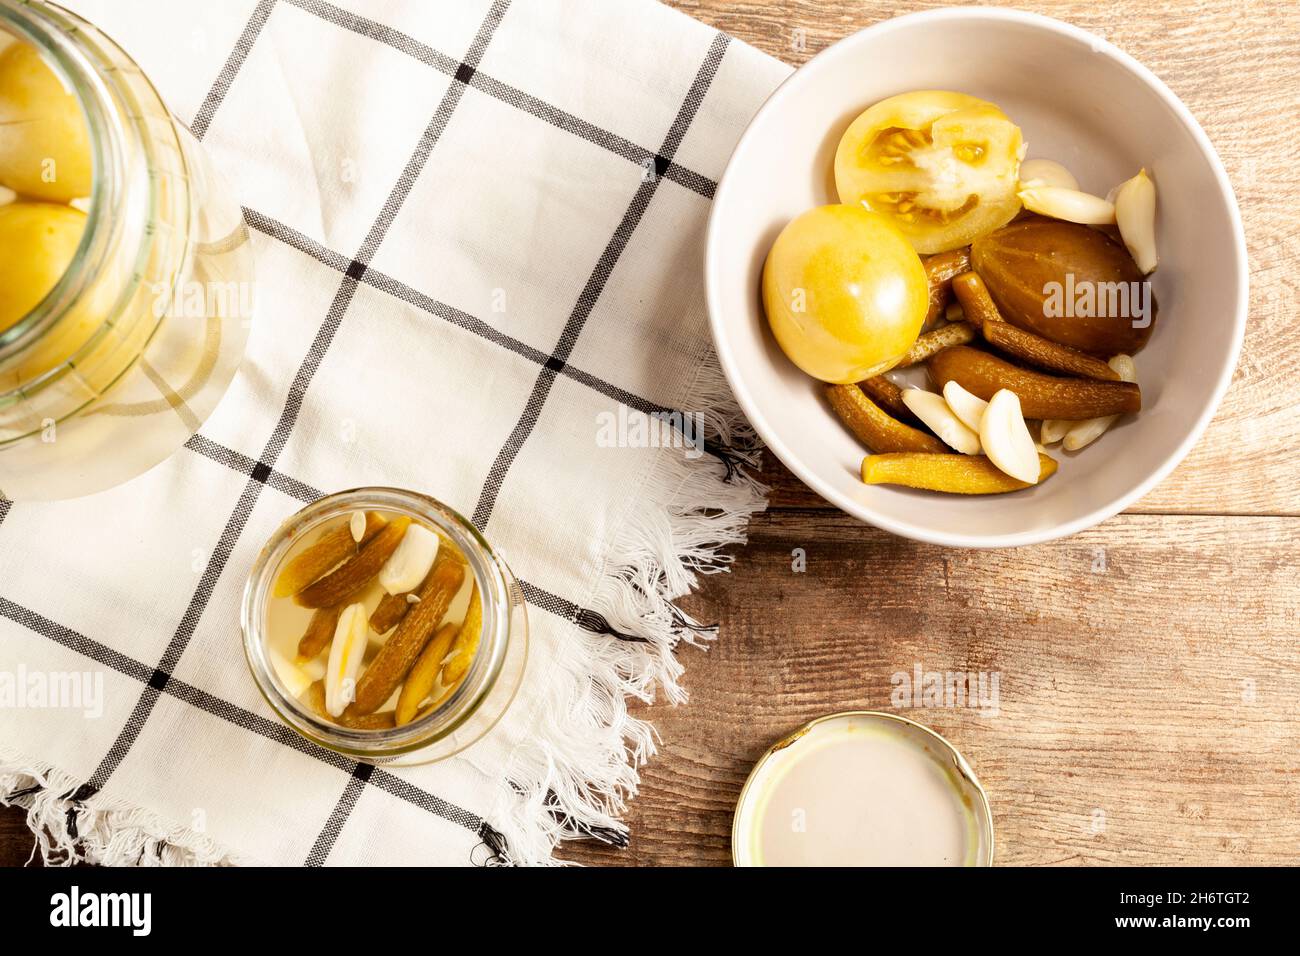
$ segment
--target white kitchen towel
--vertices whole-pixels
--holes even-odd
[[[123,44],[206,147],[244,206],[256,247],[258,303],[246,361],[222,405],[187,447],[139,479],[107,493],[64,503],[0,505],[0,801],[24,805],[47,861],[437,864],[548,862],[563,837],[628,838],[619,817],[656,745],[652,727],[627,713],[628,698],[685,700],[675,649],[712,633],[673,606],[701,574],[723,568],[764,494],[750,474],[757,448],[712,355],[702,291],[702,241],[715,183],[743,126],[789,68],[680,14],[645,0],[242,0],[63,0]],[[416,769],[371,768],[312,746],[281,725],[259,697],[243,658],[238,622],[241,589],[257,550],[285,517],[323,493],[372,483],[423,490],[471,516],[522,579],[533,633],[525,684],[505,720],[462,756]],[[39,687],[76,673],[103,689],[74,708],[37,697]],[[703,448],[662,440],[698,429]]]

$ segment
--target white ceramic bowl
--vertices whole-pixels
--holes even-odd
[[[937,544],[970,547],[1019,546],[1072,534],[1116,514],[1146,493],[1175,467],[1203,432],[1229,383],[1240,349],[1247,313],[1247,259],[1239,213],[1221,161],[1193,116],[1160,80],[1129,56],[1098,37],[1050,18],[1014,11],[965,7],[907,15],[872,26],[833,45],[793,74],[766,102],[740,139],[716,192],[707,239],[705,274],[711,324],[719,358],[740,404],[771,450],[806,484],[850,515],[897,534]],[[953,89],[996,102],[1023,129],[1030,158],[1054,158],[1073,170],[1083,189],[1102,195],[1145,165],[1158,187],[1157,241],[1162,263],[1152,277],[1159,312],[1153,337],[1136,358],[1144,407],[1078,454],[1050,449],[1061,464],[1059,474],[1038,487],[1007,495],[968,498],[859,482],[862,449],[823,402],[819,386],[784,357],[767,327],[758,291],[765,254],[785,223],[811,206],[835,202],[833,155],[843,130],[861,110],[886,96],[917,89]]]

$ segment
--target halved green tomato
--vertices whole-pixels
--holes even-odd
[[[931,254],[958,248],[1008,223],[1020,209],[1017,186],[1023,143],[1020,129],[994,104],[965,94],[946,91],[920,91],[893,96],[867,109],[854,120],[840,140],[835,159],[836,184],[841,203],[859,203],[892,219],[920,254]]]

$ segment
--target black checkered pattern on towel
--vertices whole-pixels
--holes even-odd
[[[257,209],[245,208],[245,221],[252,228],[334,271],[338,285],[312,342],[300,361],[271,434],[257,454],[242,452],[198,433],[188,442],[188,451],[247,478],[185,608],[159,660],[139,661],[54,620],[58,605],[42,610],[21,606],[0,594],[0,616],[140,684],[139,700],[89,779],[72,796],[82,802],[99,792],[127,758],[160,699],[171,698],[337,769],[342,789],[304,863],[324,864],[362,794],[370,787],[477,834],[486,850],[478,859],[490,859],[505,850],[501,834],[479,814],[456,806],[388,772],[314,746],[278,722],[232,704],[173,676],[259,497],[267,489],[306,503],[323,496],[320,490],[276,468],[294,430],[309,388],[362,284],[381,291],[537,365],[536,380],[505,443],[499,448],[472,514],[476,526],[486,529],[513,463],[530,438],[557,379],[564,378],[647,414],[668,414],[673,411],[569,362],[590,314],[644,213],[660,188],[682,188],[711,199],[716,183],[675,161],[676,152],[710,88],[728,47],[727,37],[717,34],[660,144],[649,150],[486,73],[478,67],[510,7],[508,0],[495,1],[463,59],[454,58],[391,27],[321,0],[279,0],[337,27],[397,51],[452,79],[359,248],[349,253],[333,250]],[[503,332],[479,318],[371,267],[371,262],[443,134],[456,115],[468,87],[653,173],[643,177],[586,281],[553,348],[547,353]],[[260,0],[191,122],[190,129],[201,140],[221,120],[221,106],[277,6],[276,0]],[[599,614],[523,580],[524,597],[532,605],[618,639],[638,640],[615,630]],[[15,506],[0,499],[0,526]]]

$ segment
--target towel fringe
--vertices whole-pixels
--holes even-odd
[[[552,853],[563,839],[596,839],[617,846],[627,846],[629,832],[621,817],[639,785],[639,769],[656,751],[657,736],[650,723],[628,713],[629,698],[651,704],[659,687],[674,705],[687,701],[676,651],[683,642],[702,649],[717,636],[717,626],[700,623],[673,603],[696,587],[699,575],[727,571],[733,558],[725,549],[744,543],[748,520],[766,507],[766,488],[748,471],[760,464],[759,442],[738,408],[715,358],[709,354],[702,362],[682,408],[702,420],[706,455],[688,459],[683,449],[661,449],[639,492],[630,496],[628,509],[591,596],[592,613],[572,622],[572,634],[563,638],[525,740],[514,750],[506,770],[506,794],[479,833],[485,863],[564,865]],[[150,811],[115,803],[101,793],[81,800],[82,781],[0,746],[0,805],[23,806],[34,837],[33,860],[38,853],[47,865],[234,865],[244,862],[192,828],[174,825]]]
[[[39,855],[46,866],[70,866],[77,863],[117,866],[235,865],[239,860],[191,828],[173,825],[150,811],[113,803],[99,794],[91,802],[77,799],[80,782],[60,771],[30,759],[9,748],[0,748],[0,806],[20,806],[27,810],[27,823],[35,839],[29,863]]]
[[[663,449],[639,492],[631,495],[627,513],[611,546],[590,603],[600,621],[576,621],[572,635],[563,641],[529,725],[535,729],[514,751],[507,772],[513,790],[492,816],[506,837],[508,863],[561,864],[552,853],[561,840],[595,838],[621,847],[628,843],[628,830],[621,818],[639,785],[639,768],[656,752],[657,736],[650,723],[629,713],[629,700],[653,703],[658,688],[673,705],[688,700],[680,681],[685,670],[675,653],[683,643],[704,649],[717,635],[717,625],[702,624],[674,603],[696,587],[700,575],[727,571],[734,557],[726,549],[745,543],[749,518],[765,509],[767,489],[749,472],[760,465],[760,442],[738,407],[714,355],[705,355],[682,409],[703,421],[705,455],[688,458],[681,449]]]

